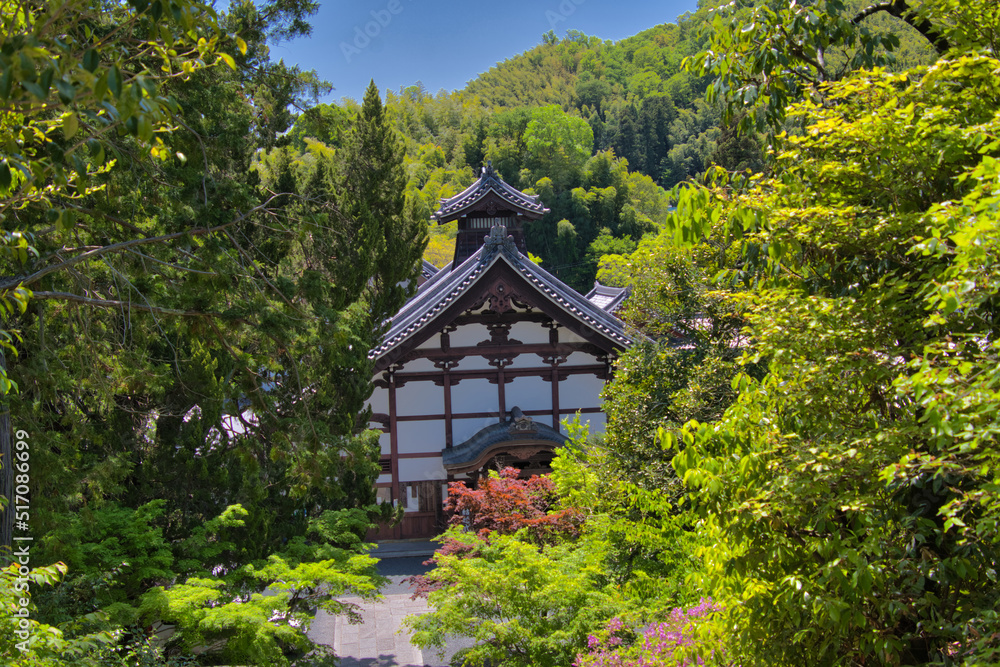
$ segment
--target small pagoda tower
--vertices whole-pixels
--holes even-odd
[[[537,220],[550,210],[542,205],[538,196],[529,196],[504,182],[494,170],[489,161],[477,181],[460,193],[450,198],[442,199],[440,208],[432,216],[440,225],[458,219],[458,230],[454,258],[450,268],[455,269],[480,249],[492,226],[503,225],[521,253],[527,255],[522,224],[526,220]]]

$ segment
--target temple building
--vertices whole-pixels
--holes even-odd
[[[487,165],[478,181],[456,196],[442,201],[434,217],[440,223],[459,221],[454,260],[440,271],[425,262],[416,295],[395,315],[381,345],[370,352],[375,362],[375,389],[370,399],[372,427],[381,430],[382,471],[377,484],[380,499],[404,506],[404,522],[393,528],[384,528],[377,539],[430,537],[443,531],[442,505],[449,481],[462,480],[472,483],[487,470],[512,465],[527,475],[547,472],[555,452],[567,438],[560,422],[577,414],[595,431],[603,431],[605,420],[599,395],[610,377],[616,356],[634,341],[614,312],[627,296],[627,291],[598,285],[585,297],[528,259],[522,225],[525,220],[538,220],[548,211],[538,199],[509,186]]]

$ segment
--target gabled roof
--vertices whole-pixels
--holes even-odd
[[[452,448],[442,449],[442,462],[446,470],[460,472],[467,468],[479,468],[485,463],[483,459],[500,450],[525,444],[540,445],[547,445],[553,449],[564,444],[568,438],[558,431],[543,423],[524,416],[521,410],[515,406],[505,418],[498,423],[485,427],[464,442]]]
[[[519,298],[528,298],[534,306],[565,326],[576,324],[577,332],[608,350],[622,350],[632,345],[634,338],[614,315],[597,306],[520,253],[503,226],[494,226],[482,247],[460,266],[451,271],[440,271],[422,285],[414,297],[392,318],[391,325],[381,344],[369,353],[370,358],[381,360],[401,346],[417,345],[447,323],[448,317],[483,302],[493,281],[489,276],[503,276],[510,283],[518,282],[523,293]]]
[[[619,288],[601,285],[599,282],[595,281],[593,289],[585,295],[586,299],[595,305],[610,313],[615,313],[623,304],[631,294],[631,287]]]
[[[501,204],[532,218],[539,218],[550,210],[542,205],[538,196],[527,195],[504,182],[494,170],[490,162],[483,169],[479,179],[460,193],[450,198],[442,199],[440,208],[431,217],[439,222],[445,222],[458,218],[492,193],[498,198]]]
[[[424,280],[428,280],[441,270],[439,269],[425,259],[423,258],[421,268],[421,276]]]

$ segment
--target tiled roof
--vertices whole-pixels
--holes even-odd
[[[453,468],[474,462],[483,454],[497,445],[507,442],[515,442],[527,439],[534,441],[547,441],[560,446],[568,439],[558,431],[543,423],[524,418],[519,408],[514,407],[511,411],[508,419],[484,428],[462,443],[454,447],[442,450],[442,463],[447,468]]]
[[[599,307],[531,261],[519,252],[503,226],[494,226],[483,246],[458,267],[450,271],[443,269],[422,285],[414,297],[410,299],[392,319],[391,325],[381,344],[369,353],[369,358],[378,358],[395,348],[414,335],[446,308],[469,290],[486,271],[497,262],[505,262],[555,306],[624,349],[634,342],[633,336],[626,331],[623,323],[612,314]]]
[[[423,259],[421,267],[421,275],[425,280],[429,279],[439,272],[439,269],[425,259]]]
[[[599,282],[595,281],[593,289],[585,295],[586,299],[600,308],[610,313],[615,313],[623,304],[631,294],[631,287],[619,288],[601,285]]]
[[[450,198],[442,199],[440,208],[431,217],[436,220],[455,218],[462,210],[470,207],[487,195],[491,191],[510,204],[512,208],[519,209],[530,214],[542,215],[550,210],[543,206],[538,196],[527,195],[504,182],[494,170],[490,162],[482,171],[480,178],[462,192]]]

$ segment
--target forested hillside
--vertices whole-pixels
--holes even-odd
[[[389,93],[387,103],[397,128],[407,140],[408,193],[417,205],[415,213],[429,219],[441,199],[455,194],[473,182],[485,161],[491,161],[506,181],[522,189],[540,195],[552,212],[528,229],[528,246],[556,275],[583,290],[593,281],[600,254],[631,251],[640,237],[664,219],[669,203],[663,188],[701,173],[718,148],[719,115],[702,100],[706,80],[679,68],[682,59],[698,51],[707,11],[659,26],[616,44],[571,31],[562,39],[548,33],[539,46],[488,71],[459,92],[432,94],[418,85]],[[315,140],[334,148],[356,105],[347,100],[340,105],[320,105],[303,114],[292,133],[302,151]],[[760,168],[762,163],[757,142],[730,137],[732,145],[715,157],[733,168]],[[455,226],[432,230],[427,258],[441,267],[451,259]]]
[[[654,232],[663,221],[670,202],[664,190],[702,174],[711,163],[733,171],[764,169],[761,138],[754,132],[741,136],[722,122],[719,107],[704,100],[710,78],[681,67],[684,59],[704,49],[711,33],[712,6],[709,2],[697,11],[615,43],[571,30],[561,38],[549,32],[537,47],[501,63],[471,82],[462,91],[432,93],[417,85],[388,93],[387,106],[407,145],[408,196],[415,202],[415,214],[428,220],[442,198],[452,196],[473,182],[488,159],[508,183],[540,196],[551,211],[542,221],[528,225],[528,247],[553,273],[577,288],[587,290],[596,276],[597,259],[603,254],[631,252],[644,234]],[[339,105],[318,105],[301,116],[292,133],[297,149],[305,151],[313,139],[335,149],[356,105],[348,100]],[[927,59],[930,51],[911,28],[894,19],[876,16],[866,20],[902,36],[898,67],[906,67]],[[452,259],[455,223],[440,229],[433,225],[426,257],[440,267]]]

